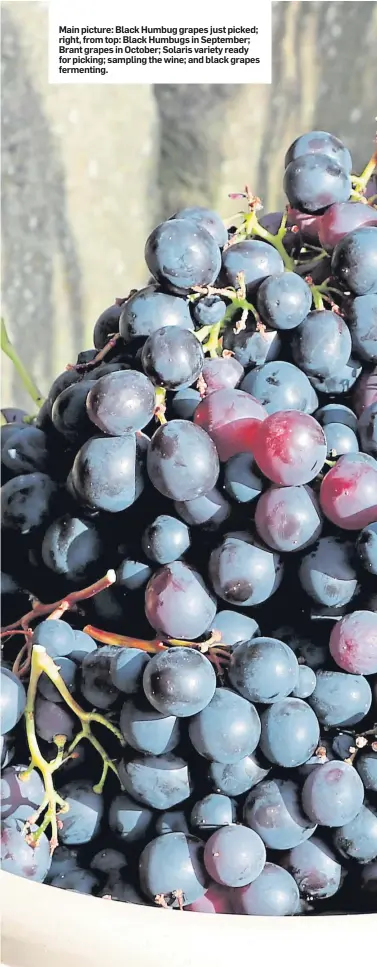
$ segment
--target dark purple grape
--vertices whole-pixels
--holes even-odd
[[[144,755],[121,763],[119,769],[120,778],[126,792],[138,803],[142,803],[153,809],[166,810],[188,799],[192,791],[192,785],[187,763],[181,758],[172,754],[153,756]]]
[[[348,174],[352,169],[352,159],[349,151],[339,139],[332,134],[327,132],[314,130],[299,136],[290,146],[285,156],[285,168],[289,165],[291,161],[309,154],[320,154],[324,155],[341,166]]]
[[[165,496],[178,501],[191,500],[209,492],[215,486],[219,472],[219,461],[215,446],[210,437],[200,427],[183,420],[173,420],[169,423],[160,427],[152,438],[147,457],[147,467],[149,476],[156,489]]]
[[[280,360],[279,361],[267,363],[262,367],[251,370],[242,381],[241,389],[260,401],[268,413],[273,413],[283,410],[297,410],[311,415],[318,406],[318,398],[306,374],[296,366],[288,362]]]
[[[81,666],[81,675],[80,690],[87,701],[94,706],[100,709],[108,709],[116,702],[119,695],[119,691],[115,686],[110,675],[110,671],[114,657],[117,656],[118,651],[117,647],[103,646],[84,656]]]
[[[266,545],[276,551],[283,552],[297,552],[315,543],[322,531],[323,520],[315,494],[309,486],[284,487],[270,486],[260,497],[257,503],[255,514],[255,525],[259,535]]]
[[[11,819],[27,821],[34,811],[41,805],[45,796],[45,788],[39,773],[34,769],[27,773],[27,765],[12,765],[3,770],[0,781],[1,787],[1,818],[5,820]]]
[[[364,796],[364,788],[360,777],[354,768],[345,762],[340,761],[326,762],[318,769],[314,769],[305,781],[302,792],[302,804],[306,814],[316,823],[329,827],[343,826],[355,818],[362,805]]]
[[[314,415],[316,420],[324,427],[325,427],[329,424],[343,425],[351,429],[355,434],[357,430],[357,417],[353,411],[348,407],[340,403],[329,403],[317,410]]]
[[[289,851],[280,858],[281,865],[290,872],[296,882],[302,897],[308,899],[321,900],[335,895],[341,887],[343,876],[343,871],[340,861],[329,847],[320,839],[315,836]]]
[[[56,657],[55,662],[59,670],[60,675],[66,687],[70,693],[75,692],[76,683],[77,667],[74,661],[66,657]],[[38,690],[41,696],[51,702],[60,703],[65,701],[57,688],[46,673],[42,673],[38,682]]]
[[[236,803],[226,796],[214,793],[211,793],[195,803],[191,811],[190,818],[190,823],[196,833],[201,834],[201,832],[212,832],[216,829],[225,826],[233,824],[236,820]]]
[[[120,437],[103,438],[95,437],[87,441],[77,453],[72,470],[72,483],[79,500],[97,510],[104,510],[114,514],[124,510],[133,504],[142,491],[144,485],[141,471],[137,461],[136,440],[134,433],[127,433]]]
[[[361,443],[361,447],[364,452],[377,458],[377,401],[363,410],[363,412],[358,421],[358,429]]]
[[[342,239],[349,233],[365,224],[377,225],[377,211],[361,202],[352,202],[351,201],[331,205],[321,217],[319,228],[319,239],[321,246],[329,252],[332,252],[338,242]]]
[[[333,842],[336,849],[346,860],[351,859],[358,861],[360,863],[369,863],[377,858],[377,810],[373,805],[366,802],[354,818],[342,826],[336,829],[333,839]]]
[[[160,328],[147,339],[142,350],[141,359],[144,372],[155,386],[162,386],[171,391],[188,388],[197,380],[202,370],[204,359],[204,353],[200,342],[192,332],[180,328],[176,326]]]
[[[233,650],[228,672],[230,681],[234,689],[250,702],[269,704],[279,701],[289,695],[298,682],[298,663],[294,653],[291,648],[283,642],[273,638],[263,637],[255,637],[241,643]],[[214,757],[222,761],[218,755]]]
[[[356,549],[358,557],[362,565],[368,573],[377,575],[377,521],[376,523],[372,523],[363,529],[359,535],[356,542]]]
[[[257,711],[251,703],[227,688],[217,688],[210,702],[201,712],[193,716],[189,724],[189,734],[192,745],[200,755],[212,761],[232,764],[253,753],[258,744],[260,736],[260,721]]]
[[[366,226],[355,230],[346,235],[335,247],[332,258],[332,272],[345,286],[349,290],[357,296],[364,296],[370,294],[377,293],[377,227]]]
[[[162,223],[155,228],[147,240],[145,247],[145,258],[149,271],[159,283],[176,293],[184,294],[195,285],[213,285],[219,273],[221,265],[221,254],[218,244],[207,230],[196,222],[185,218],[177,218]]]
[[[43,473],[35,472],[14,477],[1,487],[1,526],[6,530],[26,535],[48,524],[54,512],[57,496],[57,485],[50,477]]]
[[[232,389],[237,388],[244,374],[244,370],[240,363],[232,356],[217,356],[213,358],[205,359],[202,371],[202,377],[205,383],[205,396],[222,389]]]
[[[260,749],[270,762],[286,768],[293,768],[307,762],[318,745],[319,739],[319,724],[316,716],[308,704],[304,700],[293,698],[284,698],[283,700],[276,702],[263,712],[261,718],[262,729],[260,745]]]
[[[72,713],[63,705],[48,701],[42,698],[37,698],[35,705],[35,722],[36,732],[39,737],[49,743],[53,742],[56,736],[64,735],[69,742],[73,737],[77,721]]]
[[[226,304],[220,296],[214,295],[209,296],[205,296],[194,303],[193,308],[193,316],[196,322],[201,326],[214,325],[220,323],[224,318],[226,311]]]
[[[127,344],[135,340],[144,341],[161,327],[176,326],[182,329],[194,329],[187,301],[181,297],[165,293],[156,285],[152,284],[136,292],[122,307],[119,325],[121,336]]]
[[[125,558],[122,562],[117,571],[117,583],[122,587],[132,590],[137,590],[144,587],[147,583],[152,574],[152,567],[146,562],[142,560],[135,560],[132,558]]]
[[[307,594],[315,601],[329,607],[339,607],[351,601],[358,588],[358,581],[353,562],[353,543],[338,537],[329,536],[320,538],[315,546],[303,556],[298,571],[299,580]]]
[[[148,700],[155,709],[162,714],[167,716],[188,717],[195,715],[203,710],[210,702],[214,695],[216,686],[216,677],[213,667],[206,657],[199,652],[190,648],[180,647],[169,649],[156,655],[151,659],[145,668],[143,676],[143,689]]]
[[[211,785],[216,791],[229,796],[239,796],[246,792],[266,778],[271,769],[270,763],[261,761],[260,757],[252,754],[232,764],[227,764],[215,762],[211,762],[208,769],[208,777]]]
[[[300,785],[290,779],[277,779],[263,780],[249,793],[244,805],[243,816],[245,824],[254,830],[261,838],[267,848],[275,850],[284,850],[293,848],[311,837],[316,829],[316,824],[311,823],[302,810]]]
[[[100,878],[88,870],[80,869],[74,869],[57,875],[50,879],[50,885],[54,887],[75,892],[84,895],[91,895],[96,894],[100,885]]]
[[[196,390],[192,388],[186,388],[188,389],[179,390],[175,393],[171,401],[171,407],[174,418],[185,420],[189,420],[193,419],[195,410],[201,399],[200,393]]]
[[[139,752],[155,755],[171,752],[179,744],[180,738],[179,722],[174,715],[165,715],[160,713],[141,696],[134,698],[130,698],[123,705],[120,718],[120,728],[128,746]]]
[[[352,403],[356,414],[360,417],[363,411],[372,403],[377,401],[377,366],[371,371],[367,370],[363,373],[358,382],[354,391]]]
[[[11,819],[1,824],[1,861],[2,869],[5,873],[9,873],[26,878],[32,881],[41,883],[45,880],[51,864],[50,844],[45,833],[41,833],[36,825],[32,826],[30,832],[34,834],[38,833],[38,842],[36,846],[30,845],[26,840],[24,834],[24,821],[20,819]]]
[[[266,363],[277,359],[281,350],[281,338],[277,330],[267,329],[260,331],[253,316],[252,320],[248,320],[246,328],[238,332],[232,325],[228,325],[224,330],[223,335],[223,346],[224,350],[233,352],[234,358],[245,368],[261,367]]]
[[[224,487],[227,492],[237,503],[246,504],[256,499],[262,492],[264,484],[259,469],[256,464],[251,452],[237,453],[226,462],[224,468]]]
[[[334,203],[347,201],[351,195],[352,185],[350,176],[342,166],[322,153],[313,153],[294,158],[287,166],[284,177],[283,186],[291,206],[308,213],[319,213]]]
[[[117,304],[113,304],[102,312],[95,323],[93,333],[93,341],[95,348],[99,351],[103,349],[111,337],[112,336],[119,332],[119,322],[123,307]]]
[[[266,851],[262,840],[254,831],[245,826],[235,824],[222,827],[214,832],[206,844],[204,852],[204,861],[206,869],[211,878],[222,885],[233,887],[241,887],[247,885],[257,878],[262,871],[266,858]]]
[[[367,714],[371,706],[372,698],[371,688],[366,678],[360,675],[352,675],[330,670],[319,669],[316,674],[316,687],[310,698],[310,703],[320,723],[327,728],[343,726],[350,726],[362,721]]]
[[[367,747],[356,759],[355,766],[362,780],[365,789],[373,792],[377,792],[377,752]]]
[[[338,457],[350,453],[354,453],[359,451],[359,446],[356,434],[351,428],[341,423],[327,423],[324,428],[327,445],[327,451],[328,457]]]
[[[154,816],[152,810],[135,802],[129,796],[122,794],[118,794],[112,801],[109,809],[108,820],[110,828],[126,845],[135,843],[143,839],[151,832]]]
[[[98,833],[104,810],[104,804],[102,795],[93,791],[92,781],[83,780],[73,780],[60,788],[59,793],[69,807],[69,811],[60,813],[61,825],[59,829],[59,840],[66,846],[75,846],[91,842]]]
[[[95,386],[95,382],[88,378],[87,380],[71,385],[62,391],[56,399],[52,407],[52,422],[55,428],[65,439],[69,444],[75,444],[88,438],[93,433],[93,427],[89,418],[86,407],[88,394],[89,394],[91,387]]]
[[[177,560],[187,551],[191,543],[189,530],[186,524],[179,520],[168,515],[159,515],[146,529],[142,537],[142,548],[147,557],[151,560],[161,565],[167,564]]]
[[[243,274],[248,299],[253,296],[262,282],[269,276],[282,274],[284,270],[284,264],[281,256],[274,247],[263,241],[252,239],[235,243],[224,251],[222,261],[222,274],[225,284],[231,286],[237,285],[239,273]]]
[[[277,916],[291,916],[297,913],[299,908],[299,891],[294,879],[288,872],[276,864],[267,862],[257,879],[247,886],[232,891],[232,901],[235,913],[243,915],[276,917]]]
[[[189,501],[176,501],[174,505],[177,512],[182,519],[190,526],[200,526],[215,530],[219,528],[231,514],[231,507],[229,503],[218,489],[214,488],[206,494]]]
[[[156,403],[154,390],[152,384],[143,374],[133,370],[123,370],[103,377],[97,381],[90,391],[87,401],[87,411],[91,421],[103,432],[115,436],[122,436],[135,431],[143,429],[149,422],[153,416]]]
[[[170,811],[159,813],[156,819],[155,830],[158,835],[164,835],[171,832],[181,832],[188,836],[191,833],[183,810],[170,810]]]
[[[255,540],[246,532],[225,535],[220,545],[211,553],[209,563],[209,573],[212,585],[218,597],[230,604],[241,607],[248,607],[253,606],[269,599],[279,586],[283,575],[283,566],[278,555]]]
[[[74,645],[74,632],[70,625],[65,621],[50,619],[45,619],[38,624],[34,630],[32,641],[33,645],[38,645],[45,649],[48,655],[53,659],[69,655]]]
[[[68,387],[75,383],[78,383],[82,377],[78,371],[74,369],[65,370],[55,378],[48,392],[47,399],[51,411],[53,404],[59,395]]]
[[[362,373],[362,368],[361,363],[351,356],[345,365],[339,368],[338,372],[334,371],[332,375],[326,378],[310,376],[311,383],[315,390],[319,393],[331,395],[335,395],[343,393],[348,393],[352,388]]]
[[[349,359],[351,351],[351,337],[348,329],[341,316],[329,310],[313,310],[295,331],[292,341],[292,350],[295,363],[309,375],[325,379],[337,373],[340,368],[345,365]]]
[[[127,860],[125,854],[119,850],[116,850],[110,847],[105,847],[105,848],[96,853],[90,862],[90,869],[107,874],[111,876],[121,870],[124,870],[127,865]]]
[[[93,522],[66,514],[53,522],[46,531],[42,544],[42,557],[46,566],[56,574],[63,575],[70,581],[75,582],[83,580],[89,585],[91,579],[100,576],[96,573],[101,570],[101,561],[104,550],[102,539],[96,526]]]
[[[37,471],[44,473],[48,471],[50,464],[50,459],[48,449],[48,443],[46,435],[43,431],[35,427],[30,425],[21,430],[15,427],[13,431],[2,445],[1,454],[1,461],[5,468],[14,476],[22,474],[33,473]]]
[[[312,303],[312,294],[309,286],[305,280],[292,272],[281,274],[271,275],[262,282],[257,295],[257,308],[264,322],[273,329],[284,330],[292,330],[302,323],[310,311]]]
[[[255,636],[260,635],[260,629],[255,619],[251,617],[234,610],[222,610],[217,613],[213,622],[211,630],[219,632],[221,636],[221,643],[223,643],[228,647],[232,647],[241,642],[249,640]]]
[[[123,693],[130,695],[136,694],[142,687],[143,674],[146,666],[150,660],[150,656],[143,650],[135,648],[129,648],[125,647],[116,649],[111,658],[110,667],[110,675],[111,681],[116,689]]]
[[[182,833],[168,833],[153,840],[145,847],[140,857],[139,864],[140,882],[144,893],[155,900],[159,896],[163,896],[172,902],[172,906],[179,906],[175,891],[181,891],[181,899],[184,906],[195,901],[205,893],[208,882],[203,862],[203,845],[200,840],[192,836],[186,836]]]
[[[3,735],[11,731],[20,720],[24,712],[26,704],[26,696],[25,689],[19,678],[3,665],[0,670],[1,674],[0,706],[1,716],[1,734]]]
[[[217,243],[217,245],[221,248],[225,245],[228,239],[228,234],[223,222],[217,212],[201,206],[192,206],[181,209],[171,217],[174,219],[188,219],[195,222],[201,227],[206,229],[213,237]]]

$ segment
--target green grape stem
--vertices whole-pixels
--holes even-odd
[[[20,358],[16,350],[10,341],[6,327],[5,320],[1,317],[1,348],[5,355],[10,359],[19,375],[24,387],[35,404],[39,408],[43,405],[44,399],[39,389]]]

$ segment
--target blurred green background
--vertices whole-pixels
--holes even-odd
[[[312,128],[330,130],[346,142],[353,156],[355,170],[360,170],[371,154],[376,125],[377,103],[377,2],[287,2],[273,4],[273,85],[48,86],[47,79],[47,3],[35,2],[1,2],[2,38],[2,245],[3,312],[13,341],[45,393],[52,378],[90,344],[93,324],[100,312],[116,298],[145,283],[148,277],[143,257],[145,239],[154,225],[183,205],[195,203],[215,206],[225,217],[238,207],[226,196],[248,184],[263,200],[265,211],[279,208],[283,202],[282,187],[283,160],[286,148],[297,135]],[[22,405],[28,401],[8,360],[3,361],[3,404]]]

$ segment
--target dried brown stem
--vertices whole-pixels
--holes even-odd
[[[40,602],[36,602],[32,610],[27,613],[15,622],[3,628],[0,637],[2,637],[20,628],[27,631],[30,623],[40,617],[47,616],[52,616],[54,612],[58,611],[62,613],[74,607],[79,602],[90,598],[111,586],[116,580],[116,575],[114,570],[109,570],[105,576],[86,588],[72,592],[60,600],[49,604],[44,604]]]

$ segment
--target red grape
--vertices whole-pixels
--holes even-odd
[[[268,415],[267,419],[260,426],[254,440],[253,449],[255,459],[262,472],[274,483],[284,486],[305,484],[314,479],[322,467],[326,458],[327,448],[324,432],[315,419],[309,415],[293,410],[289,410]]]
[[[377,614],[370,611],[355,611],[334,624],[329,643],[331,655],[338,666],[349,673],[365,675],[372,675],[377,673]]]
[[[251,450],[259,425],[266,418],[266,412],[262,404],[247,393],[237,389],[223,389],[212,393],[200,402],[194,414],[194,423],[207,431],[217,449],[221,461],[226,461],[236,454]]]
[[[360,530],[377,519],[377,462],[372,458],[364,454],[350,454],[340,458],[337,463],[326,475],[321,485],[320,496],[320,503],[323,511],[330,521],[345,530]]]

